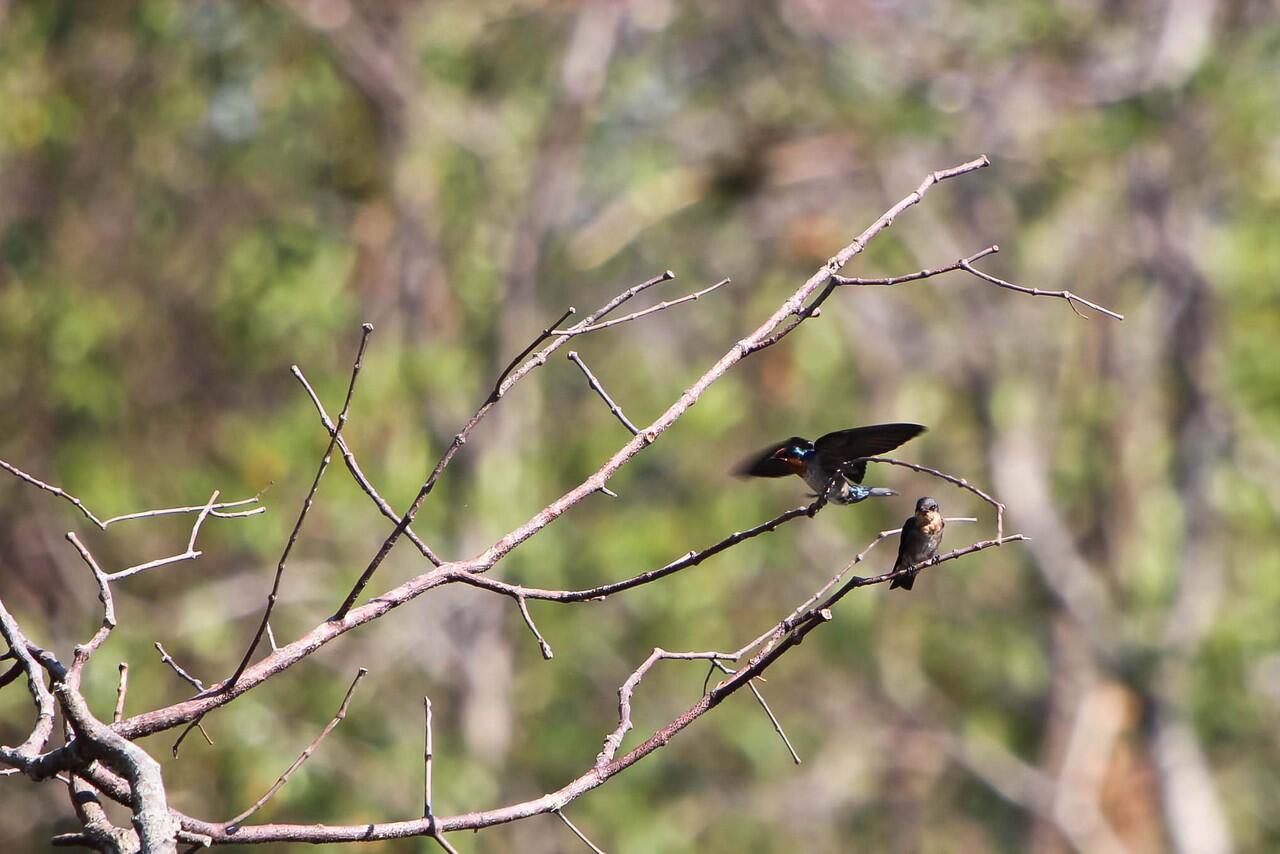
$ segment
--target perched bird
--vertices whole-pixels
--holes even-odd
[[[907,423],[888,423],[847,429],[829,433],[814,441],[793,437],[765,448],[740,464],[736,472],[740,476],[765,477],[781,477],[793,474],[799,476],[819,495],[836,504],[852,504],[870,497],[892,496],[898,494],[891,489],[859,487],[866,473],[866,461],[859,458],[881,454],[896,448],[926,430],[923,425]]]
[[[908,519],[902,527],[898,555],[894,568],[895,572],[902,571],[931,558],[936,554],[942,539],[945,522],[939,510],[938,502],[931,497],[922,497],[917,502],[914,515]],[[895,578],[891,581],[890,589],[901,587],[908,590],[912,588],[918,570]]]

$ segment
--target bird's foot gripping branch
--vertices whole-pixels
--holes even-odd
[[[118,622],[113,586],[202,557],[196,546],[201,527],[212,520],[238,519],[260,513],[259,497],[221,504],[216,492],[203,504],[101,518],[70,493],[1,460],[0,468],[22,481],[67,502],[92,525],[103,530],[123,521],[187,513],[195,518],[186,548],[181,554],[107,572],[73,532],[67,538],[88,569],[104,608],[100,627],[67,664],[43,647],[0,602],[0,633],[7,646],[0,661],[0,690],[24,681],[36,712],[29,734],[19,745],[0,747],[0,766],[37,782],[62,781],[82,830],[55,838],[55,843],[109,850],[175,851],[179,841],[199,845],[287,842],[331,843],[425,836],[452,850],[445,834],[506,823],[541,814],[556,814],[574,834],[587,839],[563,812],[572,801],[652,753],[744,686],[753,694],[795,760],[800,760],[756,683],[759,676],[833,616],[838,602],[859,587],[914,578],[922,570],[1025,537],[1004,534],[1004,506],[963,479],[913,463],[880,456],[920,432],[920,425],[884,425],[776,445],[751,465],[768,469],[764,476],[799,473],[821,497],[656,567],[595,588],[564,590],[513,585],[489,574],[503,559],[592,494],[612,494],[607,484],[620,469],[653,445],[712,385],[747,357],[780,342],[802,324],[819,316],[820,305],[842,286],[901,285],[961,270],[981,281],[1024,294],[1062,298],[1079,314],[1081,306],[1117,318],[1118,314],[1073,294],[1025,288],[991,277],[973,265],[997,250],[994,246],[947,266],[885,279],[850,279],[840,273],[872,240],[938,184],[988,166],[985,157],[931,174],[819,269],[754,330],[735,342],[650,424],[635,426],[575,351],[568,354],[627,433],[625,441],[594,473],[470,559],[440,557],[414,523],[426,500],[481,421],[517,385],[571,340],[687,305],[725,286],[728,280],[617,318],[608,316],[635,296],[675,278],[669,271],[624,291],[573,325],[562,326],[576,312],[571,308],[546,328],[503,370],[477,410],[456,434],[403,513],[393,510],[364,472],[344,433],[373,326],[363,325],[344,401],[335,421],[298,367],[292,370],[315,407],[329,441],[278,560],[255,627],[241,653],[226,661],[229,677],[208,687],[192,677],[161,647],[150,667],[169,668],[194,686],[195,697],[125,717],[128,671],[124,666],[111,722],[93,713],[80,690],[80,675]],[[795,520],[813,517],[830,502],[848,504],[869,462],[911,467],[974,493],[993,507],[995,536],[939,555],[936,540],[905,543],[893,571],[873,577],[847,576],[879,542],[900,532],[884,531],[818,591],[752,641],[733,651],[672,652],[656,648],[619,688],[619,723],[606,736],[595,762],[559,789],[536,799],[447,817],[432,811],[430,703],[426,703],[423,817],[348,826],[249,822],[348,714],[362,713],[353,698],[364,669],[356,676],[332,720],[260,799],[232,819],[220,821],[188,815],[170,807],[160,766],[135,740],[166,731],[192,732],[205,732],[201,722],[212,712],[277,677],[324,646],[435,588],[457,583],[510,598],[547,659],[553,654],[529,607],[531,601],[565,605],[597,601],[660,581]],[[296,640],[278,645],[270,622],[293,550],[334,452],[391,528],[341,601]],[[632,700],[645,675],[661,660],[701,661],[722,676],[697,702],[626,752],[621,752],[632,723]],[[393,547],[405,538],[426,562],[420,574],[361,603],[365,591]],[[100,804],[103,797],[126,805],[132,814],[131,827],[114,827]],[[50,746],[59,721],[67,735],[64,746]]]

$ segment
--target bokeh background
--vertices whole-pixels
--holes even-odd
[[[830,624],[770,672],[764,691],[805,761],[796,768],[750,696],[736,696],[660,752],[569,807],[568,814],[607,851],[1264,851],[1280,847],[1280,357],[1280,3],[1238,2],[672,2],[55,2],[0,2],[0,457],[77,494],[101,516],[268,490],[264,516],[206,524],[200,558],[117,584],[121,624],[85,680],[96,709],[110,712],[118,660],[131,663],[130,713],[181,699],[188,691],[158,660],[154,640],[209,682],[227,675],[253,632],[277,557],[327,439],[288,366],[296,362],[336,411],[363,320],[377,325],[346,433],[366,472],[400,508],[511,356],[569,304],[584,310],[669,267],[681,277],[645,296],[652,303],[732,276],[733,284],[702,301],[577,341],[575,346],[636,423],[646,423],[832,254],[929,172],[987,153],[994,166],[936,188],[846,272],[870,277],[939,265],[999,242],[986,270],[1029,286],[1073,289],[1126,314],[1125,322],[1076,317],[1063,302],[1015,295],[959,274],[892,289],[843,290],[801,332],[740,366],[611,484],[621,498],[591,498],[505,560],[498,577],[543,586],[588,586],[654,567],[803,501],[799,481],[737,482],[726,474],[739,455],[773,439],[883,420],[917,420],[933,428],[902,453],[989,487],[1009,505],[1008,528],[1035,539],[930,571],[909,596],[875,587],[848,597]],[[216,748],[191,738],[174,761],[170,733],[149,739],[180,809],[207,819],[230,818],[259,796],[333,714],[357,666],[371,668],[344,723],[258,818],[358,823],[419,813],[422,694],[435,702],[437,811],[476,810],[544,794],[589,766],[616,717],[616,687],[651,649],[735,648],[779,618],[924,493],[983,524],[948,529],[950,547],[991,535],[990,512],[969,495],[904,470],[879,468],[871,481],[901,489],[901,499],[827,510],[660,583],[597,604],[531,606],[557,657],[544,663],[510,601],[469,589],[442,589],[349,636],[206,720]],[[414,526],[444,556],[470,556],[583,478],[627,438],[562,353],[519,386],[474,434]],[[77,529],[109,570],[183,549],[190,520],[152,520],[93,531],[67,503],[0,477],[0,593],[34,639],[66,654],[99,620],[93,587],[62,533]],[[290,639],[330,612],[389,529],[339,464],[331,467],[287,574],[275,630]],[[12,850],[39,850],[74,821],[63,791],[3,778],[0,836]],[[698,698],[704,669],[669,662],[643,682],[629,744]],[[579,845],[552,816],[454,839],[462,851],[564,852]],[[18,683],[0,694],[0,741],[27,732],[30,701]],[[422,558],[402,544],[373,583],[382,590],[423,570]],[[432,850],[424,840],[364,850]],[[868,562],[887,569],[892,543]]]

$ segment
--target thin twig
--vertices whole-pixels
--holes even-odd
[[[331,437],[336,436],[337,446],[343,457],[346,467],[363,492],[370,497],[383,516],[397,523],[400,518],[389,504],[372,484],[359,465],[345,438],[338,433],[336,426],[331,420],[318,395],[298,367],[294,366],[293,375],[300,382],[318,413],[322,424]],[[439,566],[442,562],[411,528],[406,528],[405,535],[434,566]]]
[[[695,566],[707,559],[741,542],[772,531],[789,521],[803,517],[811,518],[827,504],[824,498],[810,504],[794,508],[750,529],[734,532],[717,543],[699,551],[691,551],[680,558],[660,568],[644,572],[630,578],[592,588],[570,591],[523,587],[466,571],[459,571],[454,577],[463,583],[516,598],[536,599],[568,603],[601,600],[615,593],[653,582],[682,570]]]
[[[560,808],[553,811],[573,833],[596,854],[605,854],[605,852],[596,845],[577,827],[567,817]]]
[[[570,339],[563,335],[558,336],[545,347],[515,369],[517,363],[553,334],[552,330],[572,312],[572,308],[546,329],[502,372],[489,395],[450,443],[395,528],[366,567],[338,609],[330,618],[330,622],[343,620],[391,549],[411,523],[443,473],[476,426],[509,389],[539,366],[544,364],[551,353]],[[667,272],[627,290],[612,299],[573,328],[590,325],[610,313],[618,306],[649,287],[674,278],[674,274]]]
[[[994,285],[1021,293],[1034,296],[1044,296],[1064,299],[1076,314],[1087,320],[1087,316],[1077,308],[1076,302],[1118,320],[1124,321],[1124,316],[1089,300],[1083,298],[1067,290],[1049,291],[1036,288],[1030,288],[1014,284],[990,275],[974,267],[967,261],[961,261],[960,266],[976,277]]]
[[[200,529],[206,519],[210,515],[220,491],[215,490],[206,504],[201,509],[193,525],[189,538],[187,549],[182,553],[168,557],[158,559],[124,569],[107,575],[107,579],[112,582],[166,565],[196,558],[201,556],[202,552],[196,550],[195,545]]]
[[[246,810],[226,823],[230,832],[260,809],[286,784],[289,778],[316,750],[322,742],[345,717],[355,688],[368,671],[362,667],[358,671],[353,681],[347,691],[335,716],[276,781],[261,798]]]
[[[128,679],[129,667],[126,662],[120,662],[118,666],[119,676],[116,705],[113,714],[113,723],[116,723],[123,719],[124,709],[128,687]]]
[[[202,693],[205,691],[205,686],[201,681],[182,668],[164,648],[161,643],[157,641],[153,644],[162,657],[162,662],[166,664],[181,678]]]
[[[551,331],[553,335],[574,336],[599,331],[644,317],[699,298],[714,291],[731,282],[730,278],[725,278],[704,289],[673,300],[665,301],[646,309],[618,318],[604,322],[585,326],[576,326],[570,329],[559,329]]]
[[[323,476],[330,462],[334,448],[346,423],[356,384],[362,365],[368,341],[373,331],[373,325],[366,322],[361,326],[361,336],[342,408],[336,424],[307,495],[304,500],[292,530],[278,562],[275,575],[260,624],[250,644],[233,674],[224,685],[223,691],[233,688],[251,660],[265,632],[278,597],[282,578],[288,558],[297,540],[306,517],[313,503]],[[301,375],[296,365],[292,367],[295,376]]]
[[[526,624],[538,642],[544,660],[551,660],[554,656],[552,648],[545,640],[539,631],[530,614],[525,597],[521,596],[517,596],[516,601],[521,614]]]
[[[795,765],[802,764],[801,760],[777,718],[765,700],[762,694],[755,684],[756,679],[748,682],[748,687],[767,716],[776,732],[782,740]],[[731,675],[735,672],[716,659],[711,662],[714,668],[719,669],[727,675]]]
[[[429,819],[433,817],[432,797],[433,730],[432,723],[432,707],[429,698],[425,694],[423,698],[424,706],[424,775],[423,798],[423,817]]]
[[[432,833],[428,836],[435,841],[447,854],[458,854],[457,849],[452,846],[441,833]]]
[[[859,459],[868,462],[879,462],[908,468],[918,472],[925,473],[953,484],[974,494],[994,508],[996,513],[996,519],[997,539],[1003,539],[1003,525],[1005,505],[984,491],[972,485],[966,480],[926,466],[883,456],[870,456]]]
[[[974,262],[999,251],[998,245],[992,245],[967,258],[958,260],[953,263],[937,269],[926,269],[914,273],[892,277],[874,278],[862,278],[833,275],[832,280],[839,286],[891,286],[924,279],[963,269],[965,264]]]
[[[46,483],[0,458],[0,467],[22,480],[42,490],[64,499],[73,505],[91,522],[97,527],[104,530],[114,523],[138,519],[190,513],[204,511],[205,505],[167,508],[130,513],[101,520],[79,499],[62,488]],[[210,510],[211,514],[220,518],[236,518],[255,515],[266,511],[262,506],[252,510],[230,513],[218,512],[228,509],[258,502],[261,496],[260,494],[253,497],[236,501],[216,504]]]
[[[103,529],[115,523],[145,518],[152,518],[171,515],[179,515],[203,512],[205,505],[194,505],[126,514],[105,520],[102,524]],[[226,509],[258,502],[261,497],[260,493],[252,497],[231,502],[219,502],[210,509],[209,515],[219,518],[239,518],[261,514],[266,512],[266,508],[261,506],[246,511],[230,512],[220,512]]]
[[[73,532],[68,532],[65,537],[76,549],[94,576],[98,589],[98,597],[103,606],[103,616],[101,625],[90,641],[75,648],[71,668],[72,678],[77,679],[79,673],[92,655],[97,650],[117,624],[113,599],[110,587],[109,576],[104,573],[88,550],[80,541]]]
[[[585,375],[590,386],[602,399],[606,404],[610,411],[633,436],[640,432],[632,422],[628,420],[618,404],[610,397],[598,380],[581,359],[576,351],[570,351],[567,358],[576,364]]]
[[[671,652],[655,647],[649,656],[627,679],[619,689],[619,725],[607,735],[595,762],[597,770],[613,760],[627,732],[633,727],[631,702],[634,690],[647,673],[659,660],[714,660],[732,658],[731,654],[720,652]]]

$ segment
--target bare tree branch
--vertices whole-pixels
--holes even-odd
[[[345,717],[354,691],[361,680],[368,673],[367,669],[362,667],[358,671],[347,691],[335,716],[302,752],[298,757],[259,799],[247,809],[227,822],[228,832],[234,834],[234,830],[246,819],[258,811],[287,783],[290,777],[318,748],[323,741]]]
[[[522,596],[516,596],[516,601],[523,619],[538,643],[544,660],[550,660],[555,656],[551,647],[545,640],[539,631],[534,622],[527,606],[526,597]]]
[[[605,852],[597,846],[578,828],[564,815],[563,811],[557,809],[554,812],[569,829],[586,845],[596,854],[605,854]]]
[[[347,421],[350,406],[368,342],[373,330],[372,324],[365,322],[361,328],[361,336],[342,408],[336,425],[311,485],[277,565],[276,572],[259,628],[236,669],[226,684],[226,689],[233,688],[250,661],[267,627],[278,596],[281,581],[287,561],[316,495],[321,480],[330,462],[333,450]]]
[[[61,488],[44,482],[1,459],[0,467],[22,480],[42,490],[63,498],[73,505],[91,522],[97,527],[104,530],[113,523],[138,519],[199,512],[204,512],[206,505],[167,508],[126,514],[102,520],[92,513],[82,501]],[[266,508],[258,507],[251,510],[230,513],[220,512],[224,510],[258,502],[261,494],[250,498],[216,504],[208,511],[213,515],[220,518],[236,518],[264,513]]]
[[[302,385],[319,414],[321,422],[331,437],[336,437],[337,444],[348,470],[359,486],[373,501],[383,515],[393,521],[398,521],[399,517],[371,483],[358,464],[344,437],[340,435],[336,427],[330,419],[319,397],[298,367],[294,365],[293,374]],[[434,565],[439,566],[442,562],[411,528],[407,528],[405,534],[424,556]],[[273,640],[272,649],[277,648]]]
[[[574,336],[598,331],[639,319],[644,317],[699,298],[714,291],[730,282],[730,278],[725,278],[706,288],[676,299],[662,302],[647,309],[641,310],[625,316],[611,320],[586,326],[579,325],[569,329],[552,331],[553,335]]]
[[[754,681],[748,682],[748,687],[767,716],[776,732],[782,740],[795,765],[802,764],[801,760],[777,718],[767,703]],[[727,675],[731,675],[735,672],[718,660],[712,660],[712,667],[719,670]]]
[[[200,692],[205,691],[205,687],[201,681],[187,672],[169,655],[160,642],[156,641],[154,645],[161,655],[162,662],[170,666],[173,671],[181,678],[190,684]]]
[[[211,513],[219,493],[216,489],[206,504],[201,510],[193,525],[186,550],[179,554],[151,561],[124,569],[107,575],[106,579],[112,582],[163,566],[199,557],[203,553],[194,549],[199,531],[205,520]]]
[[[117,692],[117,700],[113,715],[113,723],[119,722],[123,717],[123,713],[128,687],[128,680],[129,666],[125,661],[118,664],[119,678]]]
[[[370,579],[398,539],[409,526],[437,481],[476,426],[507,391],[536,368],[544,364],[549,355],[570,339],[562,334],[516,369],[517,364],[552,334],[552,329],[573,312],[572,307],[553,324],[542,332],[500,375],[488,397],[454,438],[431,472],[408,509],[359,578],[346,598],[332,617],[331,621],[344,620]],[[621,293],[574,327],[587,326],[606,316],[621,304],[652,286],[673,279],[675,274],[667,271],[662,274]]]
[[[1093,302],[1078,296],[1067,290],[1049,291],[1021,286],[999,279],[973,267],[969,261],[960,261],[960,267],[982,280],[1006,289],[1029,295],[1054,297],[1064,299],[1076,314],[1087,319],[1087,316],[1080,312],[1075,303],[1083,305],[1117,320],[1124,320],[1124,316]]]
[[[617,404],[611,398],[598,380],[581,359],[576,351],[569,351],[568,359],[574,362],[580,369],[586,377],[590,386],[602,399],[606,404],[610,411],[633,436],[638,434],[639,430],[630,422]]]
[[[971,485],[966,479],[957,477],[935,469],[917,464],[888,457],[874,456],[860,459],[870,462],[876,462],[905,467],[921,473],[925,473],[953,484],[974,494],[994,508],[996,513],[996,522],[997,538],[1003,537],[1005,505],[982,490]]]

